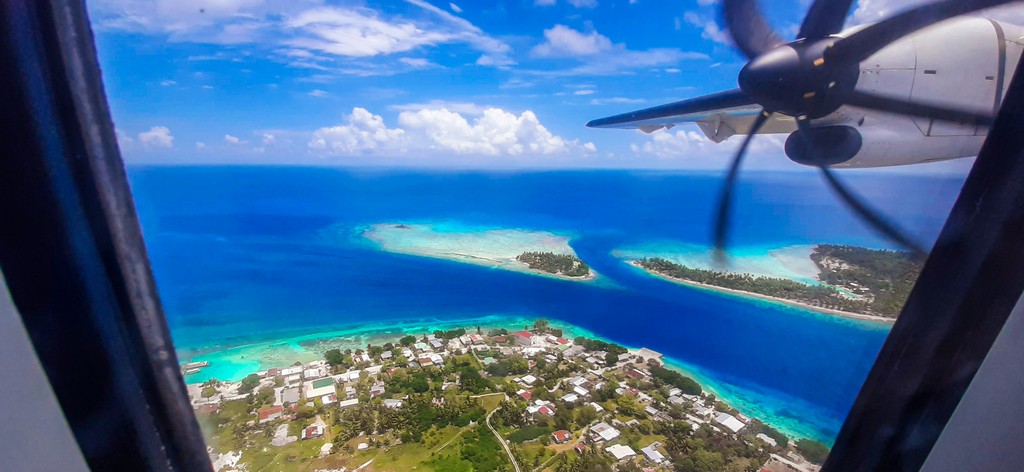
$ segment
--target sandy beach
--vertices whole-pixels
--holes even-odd
[[[806,309],[821,313],[839,316],[847,318],[873,322],[891,324],[895,322],[895,319],[872,315],[844,311],[819,307],[812,305],[792,300],[755,293],[705,284],[669,276],[644,269],[633,259],[629,264],[651,275],[676,283],[698,288],[721,292],[743,297],[750,297],[797,307]]]
[[[548,232],[520,229],[494,229],[478,228],[450,223],[428,224],[409,224],[387,223],[372,225],[362,233],[363,237],[373,242],[383,251],[443,259],[570,281],[594,281],[599,275],[592,270],[585,277],[573,277],[532,269],[526,264],[517,260],[517,256],[525,252],[547,252],[577,256],[569,244],[569,236]]]

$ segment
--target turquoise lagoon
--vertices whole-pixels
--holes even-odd
[[[697,264],[706,253],[712,210],[721,179],[717,174],[600,171],[523,173],[429,172],[273,167],[135,167],[129,173],[162,300],[180,360],[211,360],[211,366],[187,380],[193,383],[210,377],[237,379],[250,371],[315,358],[326,348],[363,345],[412,333],[475,325],[518,327],[542,316],[559,325],[633,348],[647,347],[665,354],[671,364],[694,375],[704,386],[744,412],[789,432],[830,442],[835,437],[887,333],[887,325],[840,318],[773,303],[690,288],[651,276],[625,263],[630,254],[644,252],[670,255]],[[733,253],[746,270],[808,278],[798,253],[819,242],[885,247],[842,208],[813,174],[746,174],[737,190]],[[457,233],[473,239],[486,230],[513,236],[513,241],[566,246],[602,276],[595,282],[580,282],[387,248],[366,238],[367,228],[384,223],[424,224],[432,229],[412,238],[391,241],[404,248],[438,243],[438,233]],[[922,239],[935,236],[963,178],[903,176],[858,176],[848,179],[873,205],[888,209],[891,217]],[[480,250],[493,250],[485,237]]]

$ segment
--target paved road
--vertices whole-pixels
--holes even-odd
[[[500,435],[494,428],[491,424],[491,416],[501,407],[497,408],[487,415],[485,422],[489,428],[495,436],[506,452],[516,472],[522,472],[505,440]]]

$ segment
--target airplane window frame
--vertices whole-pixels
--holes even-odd
[[[104,92],[91,29],[83,0],[0,1],[0,59],[6,68],[0,73],[1,135],[10,148],[0,167],[0,264],[12,296],[88,465],[95,470],[209,470],[211,465],[185,389],[149,263]],[[1024,128],[1024,60],[1010,86],[1001,111],[899,319],[895,323],[852,408],[823,469],[828,472],[888,468],[917,470],[924,462],[1024,289],[1024,185],[1024,135],[1016,131]]]

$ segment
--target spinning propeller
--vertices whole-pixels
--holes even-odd
[[[844,152],[856,153],[860,146],[860,137],[853,128],[838,126],[814,127],[813,120],[824,117],[847,105],[890,113],[965,124],[990,126],[994,120],[993,115],[916,102],[911,102],[855,90],[860,73],[860,63],[896,40],[935,23],[980,10],[1008,3],[1015,0],[943,0],[910,9],[842,38],[834,35],[841,31],[854,0],[815,0],[801,26],[796,41],[784,43],[767,23],[755,0],[723,0],[723,18],[735,45],[750,60],[740,72],[738,80],[740,91],[763,108],[731,163],[719,201],[714,237],[717,255],[723,256],[727,241],[733,193],[739,170],[752,138],[774,113],[796,117],[798,128],[786,142],[787,155],[800,157],[802,163],[817,166],[832,189],[860,218],[885,237],[922,257],[926,251],[848,190],[827,166],[845,160]],[[847,150],[835,143],[852,143]]]

